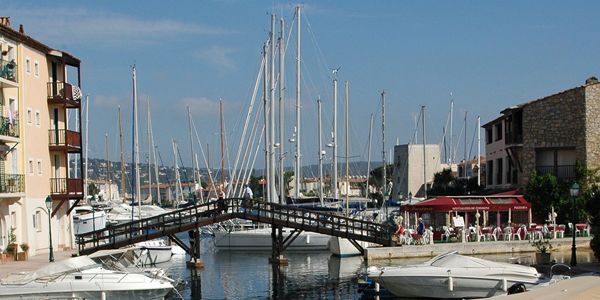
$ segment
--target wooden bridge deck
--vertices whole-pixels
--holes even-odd
[[[89,254],[99,250],[120,248],[132,244],[165,236],[172,236],[178,233],[193,230],[197,228],[237,218],[249,220],[306,231],[315,232],[333,236],[375,243],[387,246],[392,245],[391,234],[394,230],[381,224],[342,216],[332,213],[320,212],[279,204],[236,198],[219,200],[184,208],[160,215],[114,226],[106,229],[88,233],[76,236],[80,254]]]

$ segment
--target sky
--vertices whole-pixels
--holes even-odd
[[[339,68],[339,155],[343,155],[344,135],[344,82],[349,81],[349,155],[353,161],[366,160],[370,115],[374,114],[372,160],[381,160],[381,91],[386,91],[385,148],[411,141],[421,106],[425,106],[426,142],[439,144],[448,119],[450,100],[454,100],[454,138],[458,159],[463,157],[463,118],[467,111],[467,138],[471,156],[476,155],[476,143],[472,146],[477,115],[483,124],[496,118],[502,109],[582,85],[587,77],[600,75],[600,41],[597,37],[597,21],[600,1],[308,1],[302,3],[281,1],[179,1],[167,4],[163,1],[60,1],[0,0],[3,15],[10,15],[13,29],[24,23],[26,33],[52,47],[66,51],[81,59],[82,91],[90,97],[89,133],[89,157],[105,158],[105,135],[111,160],[119,160],[118,106],[122,111],[127,160],[131,158],[132,89],[131,66],[136,64],[138,81],[140,145],[143,158],[147,152],[146,129],[146,106],[150,100],[154,137],[164,164],[173,164],[172,138],[178,143],[184,165],[190,166],[190,144],[187,115],[189,105],[198,135],[194,140],[196,152],[210,144],[211,165],[217,165],[220,158],[219,99],[223,99],[225,132],[230,166],[234,161],[240,134],[259,69],[262,47],[269,34],[271,12],[295,27],[294,5],[302,5],[302,71],[301,88],[303,163],[317,163],[317,97],[323,100],[323,140],[329,144],[332,121],[332,69]],[[286,55],[286,136],[293,132],[295,98],[295,36],[291,36]],[[287,160],[290,165],[293,154],[288,151]],[[255,165],[263,166],[260,154]],[[286,150],[291,151],[293,144],[285,143]]]

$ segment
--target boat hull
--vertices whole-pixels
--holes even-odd
[[[221,250],[233,250],[268,251],[272,249],[271,228],[255,229],[229,232],[221,231],[215,231],[215,235],[214,239],[216,247]],[[321,234],[303,231],[289,246],[285,251],[327,251],[330,236]],[[288,228],[284,228],[284,240],[293,230]]]

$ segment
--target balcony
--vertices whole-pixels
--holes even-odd
[[[61,178],[50,178],[51,191],[51,195],[55,198],[79,198],[83,197],[83,179]]]
[[[0,117],[0,140],[3,140],[11,142],[18,142],[19,138],[19,127],[18,120],[15,118]]]
[[[569,181],[574,179],[576,174],[576,165],[555,165],[553,166],[536,166],[536,170],[538,175],[545,175],[549,174],[554,176],[560,180]]]
[[[9,194],[22,194],[25,192],[24,187],[24,175],[20,174],[0,174],[0,198],[4,197],[8,197],[15,196]]]
[[[77,152],[81,152],[81,134],[80,132],[63,129],[55,130],[51,129],[49,132],[49,146],[51,151],[58,151]]]
[[[80,107],[81,97],[81,92],[79,87],[63,82],[57,81],[55,82],[48,82],[47,85],[48,103],[53,104],[64,105],[69,108],[75,108]]]
[[[0,59],[0,87],[17,87],[17,65],[13,60],[9,62],[5,60]]]

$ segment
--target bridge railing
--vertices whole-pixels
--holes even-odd
[[[331,213],[320,212],[284,205],[254,200],[247,200],[239,198],[229,198],[192,206],[173,211],[163,214],[110,227],[105,229],[76,236],[81,254],[91,253],[97,250],[117,248],[143,241],[174,234],[235,218],[239,218],[304,230],[387,245],[391,245],[391,229],[382,224],[364,220],[352,218]]]

